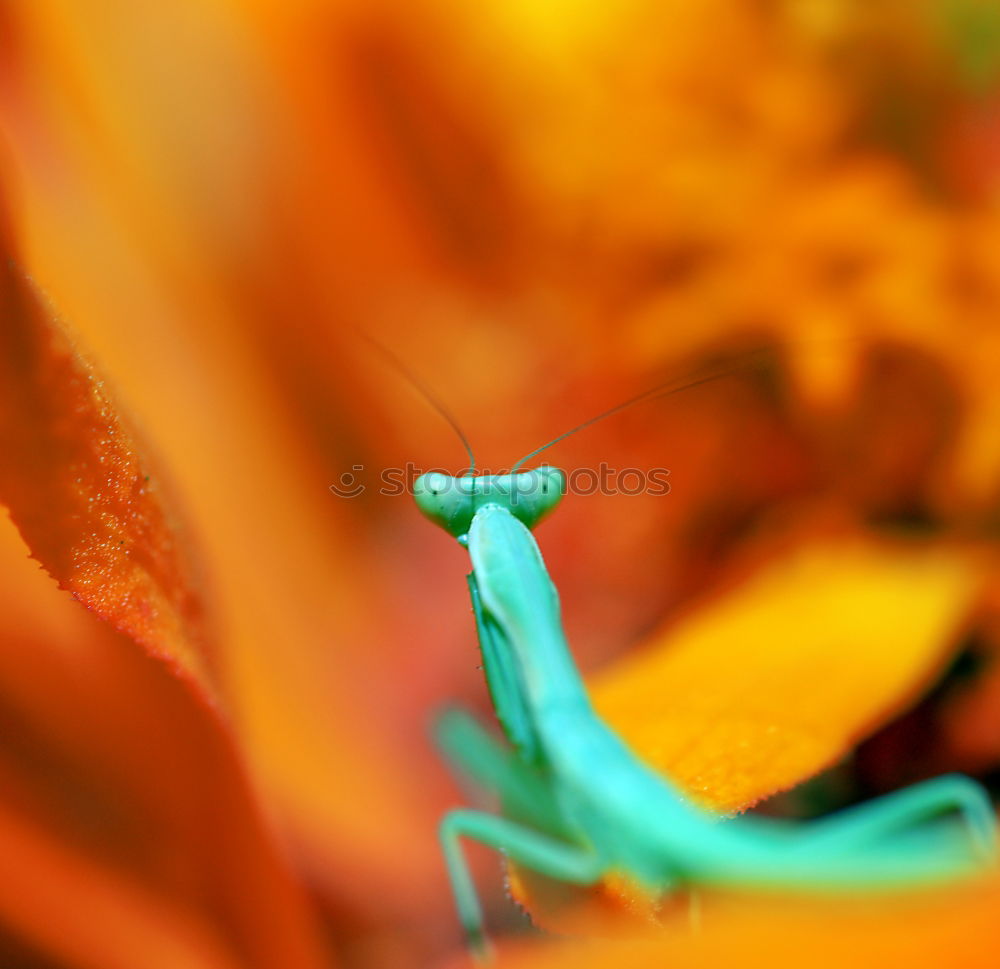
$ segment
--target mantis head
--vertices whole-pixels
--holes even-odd
[[[486,505],[501,505],[530,529],[557,506],[565,491],[566,478],[562,471],[543,465],[538,469],[502,475],[467,475],[456,478],[436,471],[423,474],[414,482],[414,498],[421,512],[464,544],[475,513]]]

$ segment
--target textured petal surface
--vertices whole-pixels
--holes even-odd
[[[986,575],[973,556],[958,551],[907,549],[861,541],[822,541],[786,554],[654,638],[646,647],[590,682],[596,708],[644,759],[675,781],[699,803],[722,812],[735,812],[797,783],[835,762],[868,732],[912,701],[947,659]]]
[[[15,266],[6,262],[0,272],[0,497],[34,555],[63,588],[111,624],[183,672],[204,681],[207,662],[203,610],[175,523],[165,502],[161,483],[143,457],[98,374],[79,356],[51,310]]]

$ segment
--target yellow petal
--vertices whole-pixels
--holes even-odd
[[[594,702],[599,712],[648,763],[652,764],[706,806],[730,813],[797,783],[838,760],[859,739],[914,698],[940,668],[954,642],[982,579],[973,555],[959,550],[918,550],[858,540],[836,540],[795,550],[654,638],[648,647],[591,681]]]

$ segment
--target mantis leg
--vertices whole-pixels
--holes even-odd
[[[485,676],[496,716],[506,736],[525,760],[539,762],[542,756],[531,713],[526,703],[520,670],[510,660],[511,650],[503,632],[488,616],[482,606],[479,584],[474,574],[469,574],[467,579]]]
[[[592,884],[600,879],[605,867],[598,855],[584,848],[552,838],[500,817],[467,810],[455,810],[444,816],[440,829],[440,837],[460,920],[473,951],[485,956],[487,952],[482,913],[459,839],[465,837],[500,851],[519,864],[555,879],[576,884]]]
[[[961,775],[944,775],[842,811],[827,819],[809,822],[807,840],[812,847],[829,840],[833,846],[850,847],[898,832],[909,826],[933,820],[943,814],[957,812],[963,819],[975,847],[985,858],[994,859],[997,850],[996,821],[992,805],[985,791],[973,781]]]
[[[505,814],[553,836],[568,838],[569,832],[555,799],[538,770],[523,763],[515,752],[498,741],[464,711],[453,709],[443,713],[434,726],[438,744],[450,762],[463,774],[488,791],[495,793],[500,797]]]

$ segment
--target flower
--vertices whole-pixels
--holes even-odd
[[[993,521],[1000,450],[993,368],[1000,270],[995,254],[996,58],[975,0],[884,4],[869,14],[844,0],[774,4],[632,0],[605,10],[576,4],[336,3],[177,3],[158,9],[39,1],[7,11],[0,102],[6,138],[10,252],[68,322],[62,328],[16,268],[6,280],[3,495],[23,538],[7,533],[0,693],[11,724],[5,769],[13,791],[0,822],[12,877],[0,905],[10,962],[41,958],[57,965],[424,965],[448,959],[460,944],[433,829],[455,794],[427,738],[433,709],[454,698],[487,714],[464,601],[462,551],[435,534],[379,475],[412,462],[456,468],[463,455],[446,424],[357,335],[374,336],[458,415],[484,465],[508,464],[566,427],[680,373],[720,378],[629,410],[567,440],[551,457],[569,469],[669,468],[670,495],[578,495],[540,533],[579,659],[610,722],[708,804],[741,809],[825,768],[870,737],[822,796],[829,807],[935,769],[994,770],[998,746],[968,740],[998,733],[980,698],[995,693]],[[911,925],[941,966],[956,938],[984,952],[992,887],[930,899],[920,918],[885,907],[865,915],[817,905],[795,915],[753,899],[708,901],[701,935],[676,918],[639,943],[653,958],[784,961],[773,940],[837,937],[879,953]],[[983,667],[969,685],[944,672],[962,649]],[[927,756],[889,741],[908,722],[928,736]],[[578,951],[530,950],[512,960],[580,959]],[[64,592],[25,562],[21,539]],[[825,635],[801,642],[819,613]]]

